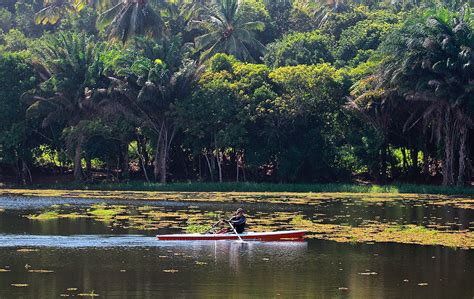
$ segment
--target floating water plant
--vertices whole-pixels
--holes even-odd
[[[209,225],[205,225],[191,224],[186,227],[186,232],[189,233],[203,233],[209,230],[212,227]]]
[[[39,251],[39,249],[25,248],[21,248],[16,250],[18,252],[26,252],[24,253],[29,252],[35,252]]]
[[[30,219],[33,220],[50,220],[57,219],[59,215],[59,212],[57,211],[47,211],[37,215],[30,215],[26,217]]]
[[[31,273],[52,273],[55,271],[50,270],[38,269],[29,269],[28,272]]]
[[[104,220],[109,220],[114,217],[125,212],[126,212],[126,207],[122,206],[108,206],[104,204],[99,204],[95,205],[92,205],[90,210],[89,208],[88,213],[89,214],[97,218]]]
[[[91,293],[81,293],[77,294],[77,296],[82,297],[98,297],[99,295],[100,294],[96,294],[93,290]]]

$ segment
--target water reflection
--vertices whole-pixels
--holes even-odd
[[[0,207],[6,210],[0,214],[0,298],[58,298],[61,294],[72,296],[93,291],[103,298],[169,298],[182,297],[205,298],[293,297],[328,298],[471,298],[474,293],[474,250],[457,250],[436,246],[418,246],[394,244],[340,244],[335,242],[312,240],[305,242],[257,242],[217,241],[169,242],[157,241],[153,235],[178,232],[176,228],[163,228],[147,231],[115,226],[109,222],[90,219],[60,219],[41,221],[28,219],[24,216],[55,204],[72,205],[66,209],[87,209],[95,200],[0,198]],[[278,213],[302,213],[309,219],[357,225],[362,220],[396,221],[400,223],[454,223],[465,228],[474,218],[473,211],[449,207],[421,206],[410,203],[366,204],[345,199],[330,201],[317,206],[304,206],[253,204],[246,208],[254,220]],[[210,211],[233,211],[236,204],[194,203],[192,209],[189,203],[175,202],[116,201],[110,203],[131,205],[130,211],[137,211],[140,206],[149,205],[171,214],[178,210],[188,213],[204,214]],[[46,273],[28,272],[32,269],[54,271]],[[185,227],[187,219],[175,221],[181,227]],[[19,283],[29,284],[22,289],[11,285]]]
[[[455,250],[443,248],[391,244],[363,245],[340,244],[327,241],[256,243],[252,242],[244,243],[223,241],[213,242],[161,242],[138,236],[75,236],[58,238],[54,236],[2,236],[1,243],[10,242],[21,247],[0,247],[0,268],[10,270],[0,274],[0,298],[24,297],[29,298],[51,298],[66,294],[74,295],[93,291],[102,297],[141,298],[149,297],[162,298],[189,297],[199,298],[218,297],[222,298],[275,297],[302,297],[333,298],[337,297],[362,298],[470,298],[474,291],[471,281],[473,274],[474,255],[471,251]],[[57,244],[59,247],[28,247],[31,251],[22,251],[30,237],[36,240],[33,244]],[[99,246],[75,248],[70,245],[83,241]],[[54,271],[50,273],[30,273],[27,269],[42,269]],[[13,283],[25,283],[30,286],[21,289],[12,287]],[[68,293],[67,289],[72,287],[79,290]],[[429,283],[419,287],[418,283]],[[368,275],[363,273],[377,273]]]

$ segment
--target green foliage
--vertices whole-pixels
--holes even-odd
[[[293,66],[301,64],[311,65],[326,62],[333,62],[333,57],[330,49],[333,47],[333,42],[330,37],[323,34],[318,30],[305,33],[295,33],[287,35],[282,39],[267,46],[267,52],[264,58],[266,64],[272,67],[289,66]]]
[[[36,37],[40,35],[43,31],[43,27],[41,25],[37,25],[35,21],[35,13],[40,9],[40,5],[38,5],[38,1],[24,0],[15,1],[14,9],[15,7],[15,22],[16,28],[24,33],[28,37]]]
[[[364,6],[357,6],[352,9],[340,13],[332,12],[329,13],[324,21],[320,25],[320,29],[325,33],[329,35],[334,37],[336,40],[340,38],[342,31],[353,26],[359,22],[363,20],[367,19],[368,9]]]
[[[344,153],[335,148],[345,142],[335,137],[342,128],[340,121],[344,121],[337,108],[343,103],[343,79],[334,68],[326,64],[314,66],[300,66],[280,68],[270,72],[268,68],[262,65],[234,63],[232,69],[210,70],[203,75],[199,83],[200,87],[193,97],[178,106],[178,113],[181,117],[179,122],[185,133],[192,137],[189,142],[197,154],[205,147],[211,152],[222,147],[245,152],[247,166],[266,164],[276,165],[278,176],[283,180],[309,180],[333,177],[331,169],[345,166],[343,160]],[[328,154],[314,156],[315,152]]]
[[[25,117],[26,106],[20,99],[22,94],[32,88],[37,82],[30,65],[28,65],[25,55],[17,54],[4,53],[0,55],[0,133],[0,161],[7,164],[14,164],[18,162],[17,159],[29,159],[29,151],[34,145],[35,140],[32,137],[33,129]]]
[[[8,32],[12,26],[13,24],[12,25],[13,16],[11,12],[6,9],[2,8],[0,8],[0,30],[2,30],[4,32]]]
[[[368,51],[377,49],[382,40],[390,31],[398,21],[397,17],[392,14],[385,11],[380,11],[376,12],[371,12],[367,19],[357,22],[355,25],[343,30],[337,44],[337,50],[335,55],[342,65],[354,59],[353,65],[356,65],[361,62],[365,61],[362,56],[369,57],[370,53]]]
[[[232,73],[233,69],[233,63],[234,65],[237,61],[233,56],[221,53],[215,55],[211,58],[209,62],[210,68],[213,72],[228,71],[226,72]]]
[[[200,55],[201,60],[206,60],[215,54],[220,52],[230,54],[240,59],[247,61],[254,61],[264,51],[265,47],[255,36],[256,32],[264,30],[266,24],[256,19],[247,19],[251,16],[258,17],[258,11],[248,10],[253,7],[243,5],[241,1],[235,0],[216,0],[202,7],[203,14],[193,22],[194,28],[198,28],[205,31],[205,33],[195,38],[195,46]]]
[[[324,180],[347,176],[344,172],[351,168],[349,164],[339,168],[344,164],[342,158],[344,141],[342,132],[347,121],[339,108],[344,100],[343,78],[334,68],[327,64],[311,66],[300,65],[293,67],[285,67],[277,69],[268,76],[278,85],[279,95],[275,100],[271,114],[276,113],[278,121],[272,127],[285,133],[283,140],[274,140],[275,144],[282,144],[278,150],[282,156],[279,160],[279,170],[283,178],[290,181],[303,180]],[[315,157],[314,153],[319,153]]]
[[[179,1],[8,0],[0,3],[0,84],[0,160],[14,167],[17,177],[25,176],[32,167],[75,167],[75,175],[93,180],[92,168],[104,168],[108,178],[126,178],[129,171],[148,180],[150,171],[165,180],[168,173],[173,180],[196,179],[213,181],[218,173],[221,180],[241,179],[285,182],[349,180],[354,174],[365,179],[437,180],[437,174],[449,173],[454,182],[454,171],[459,171],[457,180],[464,183],[472,153],[467,150],[473,122],[473,21],[471,8],[460,1],[309,1],[237,0]]]
[[[112,6],[101,14],[98,20],[98,25],[99,29],[107,28],[106,31],[107,35],[113,40],[117,40],[124,43],[128,41],[133,37],[137,35],[147,35],[160,36],[163,25],[163,21],[159,13],[157,13],[147,1],[119,1],[113,6]]]
[[[28,49],[30,42],[30,40],[26,38],[26,36],[20,30],[16,29],[11,29],[8,33],[1,36],[2,44],[1,48],[3,51],[14,52],[24,51]]]

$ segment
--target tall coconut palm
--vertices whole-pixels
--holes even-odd
[[[94,114],[95,107],[91,91],[99,84],[101,71],[98,55],[99,51],[93,39],[84,34],[62,33],[46,36],[33,51],[34,53],[33,63],[44,82],[38,88],[29,92],[25,97],[32,100],[27,112],[30,116],[36,115],[43,118],[43,127],[56,123],[66,126],[63,132],[66,136],[69,146],[73,148],[74,176],[76,180],[81,180],[82,176],[81,160],[82,154],[82,146],[85,140],[82,130],[86,120]]]
[[[233,55],[239,59],[247,61],[255,61],[255,58],[264,52],[265,48],[263,44],[255,38],[255,32],[264,30],[264,23],[257,21],[247,21],[240,12],[242,4],[242,0],[212,0],[210,3],[202,6],[201,16],[192,22],[193,26],[203,29],[207,32],[195,38],[195,45],[200,55],[201,60],[206,60],[216,53],[225,53]]]
[[[321,3],[318,10],[316,10],[315,15],[318,25],[320,28],[324,26],[327,22],[331,15],[335,13],[340,13],[345,11],[349,9],[349,5],[347,0],[328,0],[324,2],[326,3]]]
[[[45,25],[49,23],[54,25],[64,16],[70,13],[76,12],[80,12],[87,5],[91,5],[99,9],[99,10],[103,10],[112,5],[113,0],[45,0],[43,9],[36,13],[35,18],[37,24],[41,24]]]
[[[155,12],[148,0],[122,0],[101,14],[98,20],[98,26],[101,28],[107,28],[107,35],[113,40],[118,40],[124,43],[131,39],[134,35],[143,35],[147,34],[156,36],[161,33],[163,22],[159,13]]]
[[[59,21],[61,17],[70,13],[76,11],[76,8],[72,2],[68,0],[44,0],[44,8],[37,12],[35,16],[36,23],[45,25],[49,23],[54,25]]]

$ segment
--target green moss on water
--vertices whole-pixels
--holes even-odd
[[[337,183],[327,184],[282,184],[260,183],[177,183],[166,184],[139,182],[129,182],[127,183],[108,183],[88,184],[80,183],[31,185],[28,189],[47,189],[72,190],[135,191],[170,191],[193,192],[299,192],[325,192],[348,193],[379,193],[398,194],[403,193],[426,194],[465,195],[474,195],[474,188],[470,187],[449,187],[433,185],[400,184],[384,185],[375,185],[341,184]]]
[[[94,217],[104,220],[110,220],[110,219],[126,212],[126,210],[121,206],[108,206],[104,204],[98,204],[96,205],[92,205],[90,209],[89,209],[87,213]]]
[[[29,215],[28,218],[34,220],[50,220],[57,219],[59,216],[59,212],[57,211],[47,211],[36,215]]]
[[[211,229],[211,225],[207,225],[189,224],[185,229],[187,233],[204,233],[210,230]]]
[[[351,216],[347,213],[330,217],[308,217],[297,211],[272,211],[270,212],[258,212],[248,217],[252,231],[265,231],[295,229],[306,229],[309,237],[339,242],[358,243],[389,242],[409,244],[432,245],[439,245],[460,248],[474,249],[474,232],[466,230],[451,230],[452,226],[434,225],[421,226],[412,224],[388,223],[382,221],[378,216],[363,221],[354,226],[347,222],[347,218]],[[177,210],[170,211],[166,207],[156,206],[132,207],[100,203],[86,208],[82,207],[70,213],[62,206],[53,206],[37,215],[30,215],[29,219],[42,220],[65,218],[86,217],[92,220],[104,221],[115,227],[132,228],[142,230],[156,230],[160,228],[179,228],[184,230],[188,233],[201,233],[208,230],[224,212],[216,211],[205,211],[197,205],[187,205]],[[290,204],[317,204],[333,198],[334,194],[328,193],[288,193],[214,192],[202,192],[198,193],[184,192],[127,192],[124,196],[124,192],[68,191],[68,196],[76,195],[80,198],[84,197],[103,196],[110,198],[121,196],[140,198],[178,201],[235,202],[257,203],[261,201],[277,204],[281,203]],[[456,206],[457,203],[462,203],[463,207],[472,206],[472,199],[443,196],[442,195],[426,197],[409,194],[362,194],[358,197],[351,193],[340,194],[335,198],[348,206],[356,204],[361,205],[386,204],[391,201],[398,201],[403,206],[404,200],[416,203],[416,207],[427,206],[433,204]],[[41,190],[53,193],[59,190]]]

